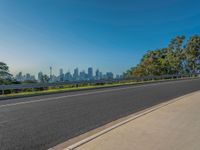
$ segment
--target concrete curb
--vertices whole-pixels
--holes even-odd
[[[123,121],[112,126],[97,133],[82,140],[63,149],[64,150],[73,150],[78,147],[93,140],[110,131],[127,123],[138,118],[148,114],[159,109],[168,105],[174,103],[179,100],[184,99],[182,98],[188,97],[196,93],[200,92],[200,91],[195,91],[197,92],[193,92],[189,94],[187,94],[182,96],[171,100],[157,105],[147,109],[135,114],[136,115],[132,114],[133,115],[135,115]],[[50,148],[49,150],[55,150],[54,148]]]

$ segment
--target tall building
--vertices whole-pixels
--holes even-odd
[[[64,76],[63,69],[60,69],[59,79],[60,78],[59,80],[61,81],[64,81]]]
[[[77,67],[76,69],[75,67],[73,76],[74,80],[79,80],[79,71]]]
[[[53,83],[59,81],[59,79],[54,75],[52,75],[51,83],[52,82]]]
[[[65,75],[65,81],[72,81],[73,78],[72,77],[71,73],[69,72],[68,71]]]
[[[116,75],[116,79],[123,79],[123,75]]]
[[[23,81],[23,77],[22,72],[20,72],[16,75],[15,79],[18,81]]]
[[[40,72],[38,74],[38,80],[39,82],[43,82],[43,74],[44,73]]]
[[[35,76],[33,75],[31,75],[30,80],[32,81],[36,81]]]
[[[16,80],[21,82],[26,81],[36,81],[35,76],[28,73],[24,75],[23,76],[22,72],[19,72],[16,76],[15,78]]]
[[[88,78],[89,80],[93,80],[93,69],[94,68],[90,67],[88,69]]]
[[[106,78],[109,80],[113,79],[114,77],[113,73],[111,72],[107,72],[106,74]]]
[[[100,80],[103,79],[103,73],[101,72],[99,72],[99,78]]]
[[[87,73],[86,75],[85,71],[81,71],[80,74],[80,78],[78,78],[82,81],[86,80],[87,78]]]
[[[25,80],[31,80],[31,76],[28,72],[25,77]]]
[[[52,82],[52,67],[50,67],[50,82]]]
[[[95,75],[95,80],[100,80],[100,72],[97,68]]]

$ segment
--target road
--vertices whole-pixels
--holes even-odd
[[[110,122],[119,118],[139,111],[152,106],[166,101],[195,91],[200,90],[200,79],[196,79],[192,80],[186,80],[155,83],[145,85],[141,85],[117,87],[71,92],[56,94],[22,98],[0,101],[0,150],[45,150],[69,139]]]

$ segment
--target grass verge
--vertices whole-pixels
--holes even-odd
[[[140,81],[123,81],[111,83],[101,84],[81,84],[77,85],[70,84],[59,86],[50,87],[46,87],[42,89],[25,89],[22,91],[10,90],[10,92],[6,94],[0,96],[1,98],[1,96],[5,97],[10,96],[8,97],[12,96],[27,95],[47,93],[54,93],[59,92],[72,91],[84,89],[89,89],[105,87],[109,87],[125,85],[132,85],[137,84],[152,83],[156,82],[165,81],[178,80],[178,79],[164,79],[160,80],[156,80]],[[184,78],[179,78],[180,81],[180,79],[186,79]],[[197,78],[195,77],[190,77],[193,78]]]

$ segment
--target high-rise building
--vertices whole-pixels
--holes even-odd
[[[74,80],[79,80],[79,71],[77,67],[76,69],[75,67],[73,76]]]
[[[44,73],[40,72],[38,74],[38,80],[39,82],[43,82],[43,74]]]
[[[85,71],[81,71],[80,74],[80,80],[83,81],[87,79],[87,73],[86,75]]]
[[[56,82],[60,80],[54,75],[52,75],[52,76],[51,82],[53,82],[51,83]]]
[[[99,78],[100,80],[103,79],[103,73],[101,72],[99,72]]]
[[[50,82],[52,82],[52,67],[50,67]]]
[[[60,69],[59,79],[60,78],[59,80],[61,81],[64,81],[64,76],[63,69]]]
[[[16,80],[21,82],[29,80],[27,81],[36,81],[35,76],[30,74],[31,73],[28,73],[24,75],[23,76],[22,72],[19,72],[16,76],[15,78]]]
[[[109,80],[113,79],[114,77],[113,73],[111,72],[107,72],[106,74],[106,78]]]
[[[88,69],[88,79],[91,80],[93,79],[93,69],[94,68],[90,67]]]
[[[65,81],[72,81],[72,76],[70,72],[67,72],[65,75]]]
[[[18,81],[23,81],[23,77],[22,72],[20,72],[16,75],[15,79]]]
[[[30,78],[31,81],[36,81],[35,76],[33,75],[31,75]]]
[[[25,77],[25,80],[31,80],[31,76],[28,72]]]
[[[63,69],[60,69],[59,72],[60,75],[64,74],[63,73]]]
[[[97,68],[95,75],[95,80],[100,80],[100,72]]]
[[[123,79],[123,75],[116,75],[116,79]]]

